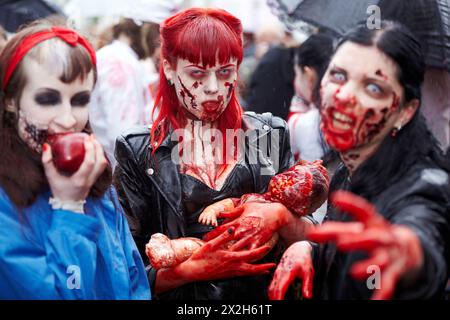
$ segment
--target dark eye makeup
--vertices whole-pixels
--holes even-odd
[[[86,106],[90,101],[91,96],[90,92],[86,91],[75,94],[71,99],[71,105],[74,106]]]
[[[45,90],[40,92],[35,95],[34,99],[36,103],[45,106],[52,106],[61,103],[61,96],[59,92],[55,90],[49,89],[45,89]]]
[[[62,98],[60,92],[56,90],[50,89],[47,88],[37,93],[34,97],[35,102],[40,105],[45,106],[54,106],[59,104],[62,102]],[[71,97],[70,102],[72,106],[86,106],[90,101],[91,95],[89,91],[84,91],[78,93]]]

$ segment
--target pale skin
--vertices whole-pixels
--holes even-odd
[[[237,162],[231,160],[224,169],[217,165],[218,150],[211,141],[211,137],[215,135],[217,128],[217,120],[229,104],[237,76],[237,60],[233,58],[224,64],[217,63],[211,67],[207,67],[182,59],[178,59],[176,65],[172,66],[167,60],[163,60],[164,73],[168,81],[172,83],[178,97],[180,105],[186,116],[187,122],[183,132],[181,132],[185,138],[182,148],[184,151],[181,166],[181,171],[198,179],[213,189],[220,190]],[[208,108],[208,102],[213,103]]]
[[[36,148],[36,143],[24,130],[24,121],[30,123],[41,129],[46,129],[50,133],[59,133],[80,132],[86,127],[88,119],[88,103],[94,84],[94,76],[92,70],[85,79],[78,78],[74,82],[67,84],[60,81],[59,75],[55,73],[51,65],[40,64],[32,59],[26,57],[23,61],[26,79],[26,83],[18,105],[13,101],[7,101],[7,107],[9,111],[21,113],[19,120],[19,136],[33,149],[40,152],[42,148]],[[92,186],[108,164],[102,148],[93,135],[86,137],[85,142],[86,151],[84,160],[78,171],[70,177],[59,174],[52,162],[51,147],[47,144],[42,149],[42,161],[46,176],[48,180],[53,197],[57,198],[63,201],[78,201],[86,199]]]
[[[235,208],[234,204],[232,200],[228,198],[229,199],[224,199],[213,204],[204,209],[202,213],[200,214],[199,219],[198,221],[203,224],[208,225],[218,226],[217,218],[219,217],[220,213],[227,211],[230,211]]]

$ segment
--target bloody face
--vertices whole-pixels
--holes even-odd
[[[321,83],[322,113],[321,129],[328,144],[337,151],[344,152],[371,144],[379,144],[394,127],[401,114],[400,103],[403,96],[403,89],[397,79],[397,67],[393,60],[375,47],[363,46],[350,42],[346,42],[337,50]]]
[[[178,59],[176,69],[172,71],[172,79],[181,107],[196,119],[204,121],[214,121],[221,115],[228,105],[230,101],[236,83],[237,75],[237,60],[233,59],[223,65],[218,63],[211,67],[205,67],[183,59]]]

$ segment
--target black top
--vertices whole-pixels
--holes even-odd
[[[275,116],[281,117],[283,119],[287,119],[292,99],[295,93],[293,83],[295,78],[293,58],[294,56],[294,48],[287,48],[280,46],[272,48],[263,56],[251,78],[249,87],[247,100],[248,110],[259,113],[270,112]]]
[[[391,223],[407,226],[413,230],[420,240],[424,254],[424,266],[416,282],[409,284],[400,282],[394,295],[394,299],[419,299],[442,298],[448,277],[448,271],[450,235],[450,195],[449,174],[427,158],[418,159],[407,169],[405,174],[398,177],[380,193],[370,195],[369,201],[374,204],[378,212]],[[315,247],[314,254],[314,261],[316,273],[314,284],[314,297],[321,299],[370,299],[374,291],[368,287],[367,281],[357,281],[349,275],[350,268],[356,262],[368,258],[365,252],[354,251],[347,253],[337,250],[334,242]],[[347,190],[358,194],[358,169],[351,178],[347,169],[342,165],[337,170],[331,182],[330,193],[336,190]],[[354,221],[349,215],[338,211],[333,207],[329,205],[325,221]],[[372,275],[373,271],[368,272],[368,277]],[[368,169],[362,166],[361,170]],[[384,161],[376,156],[379,161]]]
[[[205,233],[209,232],[213,228],[199,223],[198,219],[202,211],[211,204],[227,198],[238,198],[244,194],[251,193],[254,188],[250,169],[246,163],[238,163],[231,171],[221,189],[217,190],[211,188],[196,178],[186,174],[181,174],[182,195],[185,217],[187,226],[186,235],[190,237],[202,238]]]

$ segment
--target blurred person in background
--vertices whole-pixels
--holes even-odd
[[[329,60],[333,52],[333,37],[323,34],[316,34],[311,36],[295,50],[294,64],[295,78],[294,83],[295,95],[292,101],[288,118],[288,123],[291,139],[291,145],[292,151],[296,160],[300,159],[310,161],[321,159],[324,155],[326,151],[325,143],[321,137],[320,130],[320,112],[318,108],[319,102],[320,81],[328,65]]]
[[[258,29],[255,33],[249,33],[251,32],[244,33],[244,59],[239,71],[239,93],[244,108],[247,108],[246,100],[248,97],[248,92],[250,85],[251,78],[261,59],[267,52],[272,47],[280,45],[284,36],[283,30],[280,24],[267,24]]]
[[[423,107],[422,111],[430,129],[438,141],[442,150],[445,152],[446,149],[450,147],[450,74],[448,70],[435,68],[427,66],[425,74],[425,80],[422,87],[423,97]]]
[[[247,91],[247,101],[248,110],[258,113],[270,112],[274,115],[286,120],[288,115],[289,109],[294,92],[293,82],[295,77],[293,63],[295,48],[299,43],[290,32],[285,32],[281,44],[270,48],[267,52],[261,59],[250,79],[250,84]]]
[[[113,42],[97,51],[98,67],[98,83],[92,95],[91,103],[89,107],[90,123],[94,132],[102,145],[110,162],[114,167],[114,145],[116,137],[125,130],[134,125],[148,123],[149,116],[146,112],[149,101],[149,95],[145,84],[142,66],[139,60],[145,56],[145,51],[142,45],[141,36],[141,26],[131,19],[124,18],[113,27]]]

